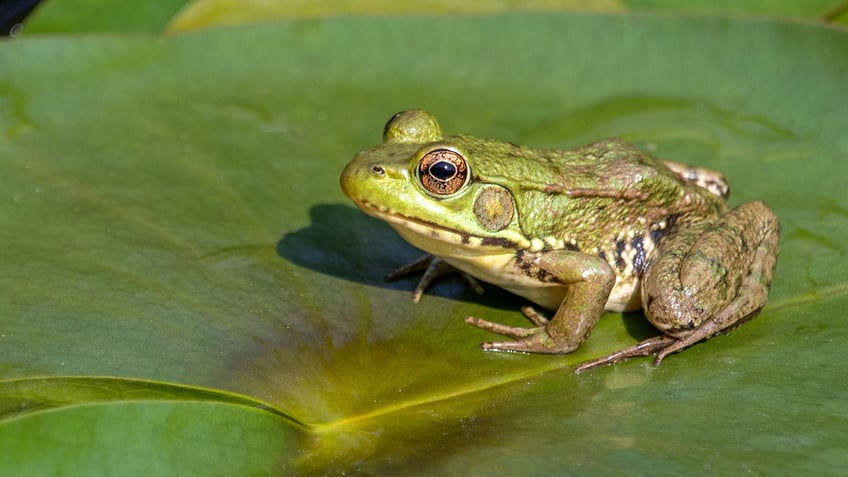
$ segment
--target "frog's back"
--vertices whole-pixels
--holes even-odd
[[[608,139],[572,150],[550,150],[526,148],[509,144],[480,143],[481,149],[475,150],[473,142],[469,151],[481,171],[480,180],[501,185],[511,190],[516,203],[522,232],[533,244],[530,250],[572,249],[599,256],[609,261],[620,278],[638,275],[655,245],[675,223],[720,213],[724,206],[724,200],[690,182],[685,181],[661,161],[618,139]],[[489,155],[501,160],[486,160]]]
[[[687,183],[661,161],[618,139],[607,139],[571,150],[536,149],[505,143],[496,143],[463,136],[462,141],[474,162],[476,174],[482,182],[497,184],[511,190],[519,208],[529,220],[522,226],[529,234],[535,229],[532,218],[542,209],[553,207],[559,210],[558,216],[568,220],[568,209],[586,213],[590,206],[604,213],[612,220],[620,220],[619,214],[639,215],[650,209],[666,209],[686,213],[680,209],[693,205],[681,203],[684,196],[699,197],[704,191],[692,183]],[[614,204],[618,214],[609,213]],[[544,220],[550,225],[550,213]]]
[[[553,194],[575,194],[571,191],[608,190],[624,191],[658,186],[652,182],[658,178],[665,188],[676,188],[679,183],[676,176],[659,161],[644,153],[634,146],[617,139],[607,139],[571,150],[537,149],[506,143],[495,143],[465,136],[461,141],[478,167],[478,174],[484,182],[501,184],[507,187],[511,184],[520,186],[521,190],[535,190]]]

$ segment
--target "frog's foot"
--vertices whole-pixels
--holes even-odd
[[[767,294],[767,285],[758,282],[750,277],[747,277],[741,288],[743,296],[739,296],[713,317],[703,323],[689,334],[681,337],[657,352],[654,364],[658,366],[666,356],[682,350],[698,342],[726,332],[757,315],[764,304],[750,297],[758,294]]]
[[[549,320],[530,307],[525,305],[520,311],[537,326],[529,328],[523,327],[513,327],[470,316],[465,319],[466,323],[479,328],[512,338],[516,341],[494,342],[486,342],[481,344],[482,349],[486,351],[500,351],[534,353],[558,354],[569,353],[577,347],[568,343],[559,343],[549,334],[547,327]]]
[[[728,198],[730,191],[728,182],[724,175],[718,172],[681,163],[670,161],[662,161],[664,165],[677,175],[682,180],[696,185],[719,197],[726,199]]]
[[[418,303],[426,290],[434,281],[443,276],[452,273],[458,273],[466,282],[471,289],[478,295],[482,294],[484,290],[480,283],[474,278],[466,273],[460,271],[446,262],[437,257],[428,254],[423,256],[416,260],[393,271],[385,277],[385,281],[392,281],[411,274],[422,271],[424,272],[413,292],[413,302]]]
[[[575,368],[575,373],[579,373],[602,366],[611,365],[633,357],[643,357],[652,355],[657,353],[657,357],[654,364],[657,366],[664,356],[672,352],[682,349],[682,347],[673,351],[665,352],[671,347],[682,341],[670,336],[665,335],[661,335],[644,340],[631,347],[620,350],[603,357],[581,363]]]

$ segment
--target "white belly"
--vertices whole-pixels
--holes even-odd
[[[472,261],[442,257],[445,261],[460,270],[471,275],[480,280],[495,285],[527,299],[549,310],[557,310],[561,305],[565,295],[566,285],[551,283],[541,282],[513,268],[514,254],[503,255],[489,255],[476,258]],[[636,278],[623,278],[617,276],[616,281],[605,305],[606,310],[617,312],[638,310],[642,308],[640,288],[640,280]]]

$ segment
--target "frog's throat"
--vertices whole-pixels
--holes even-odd
[[[490,253],[502,254],[506,250],[514,250],[530,247],[530,241],[523,239],[515,241],[505,237],[483,237],[464,232],[459,232],[434,223],[396,213],[392,213],[368,203],[359,203],[362,210],[369,214],[386,222],[399,233],[402,237],[413,245],[429,253],[442,256],[461,255],[460,249],[473,250],[475,255]]]

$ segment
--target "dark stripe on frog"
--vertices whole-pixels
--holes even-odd
[[[516,263],[525,275],[535,279],[540,282],[551,283],[561,283],[556,276],[550,273],[546,270],[537,266],[535,260],[538,254],[525,251],[526,250],[519,250],[516,254]]]
[[[651,240],[657,245],[664,235],[666,231],[666,229],[662,229],[658,228],[657,229],[651,230],[649,234]]]
[[[447,233],[460,236],[460,241],[464,244],[471,244],[472,239],[477,237],[466,232],[459,232],[445,227],[436,223],[409,216],[403,214],[388,212],[383,208],[364,200],[361,205],[375,211],[391,216],[404,219],[417,224],[422,225],[430,229],[428,233],[431,237],[439,239],[442,233]],[[479,237],[481,246],[495,246],[510,249],[514,249],[517,245],[509,240],[503,238],[493,237]]]
[[[561,248],[556,248],[554,247],[546,241],[544,241],[544,245],[541,251],[544,252],[549,252],[555,250],[563,250],[575,252],[580,252],[580,249],[578,245],[567,242],[565,242]]]
[[[514,248],[515,244],[511,241],[507,239],[498,237],[481,237],[481,246],[496,246],[506,248]]]
[[[724,199],[728,199],[730,194],[730,188],[726,181],[725,182],[714,180],[705,181],[705,186],[709,191],[711,187],[717,189],[715,190],[724,191],[719,196]]]
[[[656,228],[652,228],[652,229],[649,233],[650,239],[654,242],[655,247],[659,244],[661,240],[668,231],[673,228],[678,218],[678,214],[673,214],[660,221],[655,224]],[[665,225],[663,227],[659,227],[659,224],[665,221]]]
[[[633,266],[635,271],[637,275],[641,277],[644,271],[646,263],[646,253],[644,249],[643,237],[640,235],[636,235],[633,239],[631,244],[635,252],[633,259]]]
[[[618,269],[623,271],[626,267],[626,262],[624,257],[624,253],[626,249],[626,243],[623,241],[616,241],[616,256],[615,265]]]

